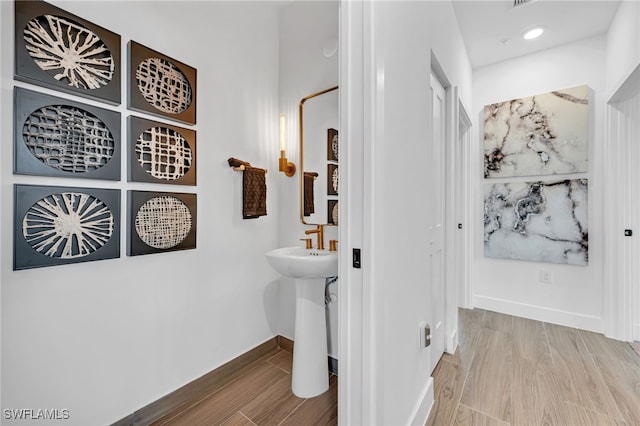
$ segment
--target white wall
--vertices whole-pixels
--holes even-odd
[[[463,103],[470,107],[471,95],[471,69],[451,3],[446,1],[430,2],[393,1],[389,2],[367,2],[365,9],[365,67],[363,80],[365,93],[364,182],[364,217],[363,268],[365,294],[365,330],[370,330],[371,349],[365,344],[365,357],[372,358],[371,377],[365,377],[365,387],[373,386],[375,401],[370,401],[374,424],[424,424],[432,400],[430,349],[419,349],[418,326],[421,321],[433,323],[431,315],[431,272],[427,266],[428,216],[439,189],[430,187],[427,171],[432,160],[429,156],[431,103],[429,84],[432,51],[452,85],[459,87]],[[349,170],[349,175],[362,173],[357,170]]]
[[[613,95],[612,91],[616,90],[629,75],[634,68],[640,63],[640,2],[636,0],[622,0],[607,34],[606,73],[606,89],[608,95]]]
[[[603,182],[605,178],[602,161],[603,121],[605,94],[606,39],[602,35],[474,70],[473,77],[473,107],[470,111],[477,142],[472,144],[473,165],[472,178],[476,196],[474,202],[474,248],[472,282],[475,306],[505,313],[602,332],[603,262]],[[592,88],[590,102],[593,109],[590,119],[589,184],[589,265],[585,267],[484,258],[483,253],[483,221],[482,134],[481,113],[484,105],[516,98],[572,87],[585,84]],[[553,273],[553,284],[544,284],[539,282],[540,269]]]
[[[338,53],[328,58],[323,53],[323,46],[333,38],[338,39],[338,1],[304,1],[291,3],[280,10],[280,111],[287,114],[287,125],[288,157],[298,168],[295,175],[290,178],[279,172],[277,179],[280,190],[279,243],[281,247],[302,245],[301,238],[308,238],[303,231],[315,228],[300,222],[300,186],[298,106],[301,99],[313,93],[338,85]],[[295,292],[293,280],[282,276],[280,280],[280,319],[279,334],[294,339],[295,309]],[[328,305],[328,314],[330,322],[329,354],[337,359],[337,302],[333,302]],[[328,240],[337,238],[338,226],[327,226],[325,230],[325,246],[328,250]],[[332,292],[337,293],[337,283],[330,286]]]
[[[157,186],[162,190],[198,193],[197,250],[133,257],[125,256],[126,227],[122,226],[120,259],[13,272],[12,267],[12,184],[23,183],[114,188],[122,190],[122,219],[124,224],[127,189],[157,189],[152,185],[127,183],[123,158],[123,178],[119,183],[12,175],[12,98],[13,82],[13,2],[1,1],[1,26],[0,159],[0,209],[2,306],[2,408],[54,408],[71,410],[69,424],[86,426],[111,423],[243,353],[279,333],[277,274],[265,263],[264,252],[277,246],[279,219],[277,158],[278,112],[278,13],[274,2],[195,2],[175,1],[153,2],[80,1],[52,3],[121,35],[123,54],[130,39],[134,40],[191,65],[198,69],[198,142],[198,187]],[[268,216],[252,220],[241,219],[241,174],[233,171],[225,162],[231,155],[268,169]],[[128,113],[125,105],[111,108],[121,112],[123,134]],[[126,54],[123,55],[123,74],[126,68]]]

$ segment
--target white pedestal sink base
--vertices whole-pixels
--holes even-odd
[[[298,277],[295,281],[296,296],[295,339],[293,358],[292,381],[292,390],[295,395],[302,398],[310,398],[324,393],[329,387],[326,317],[324,296],[325,292],[324,278],[304,279]]]

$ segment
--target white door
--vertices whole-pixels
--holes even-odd
[[[431,170],[430,180],[427,184],[431,189],[431,208],[429,220],[429,234],[428,249],[431,291],[431,312],[429,316],[431,320],[431,370],[435,368],[444,351],[445,345],[445,252],[444,248],[445,234],[445,167],[446,108],[445,89],[433,74],[430,77],[430,82],[432,101],[432,129],[430,149],[430,157],[428,166]]]

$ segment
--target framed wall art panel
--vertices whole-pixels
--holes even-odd
[[[197,194],[141,191],[128,191],[128,232],[127,255],[132,256],[190,249],[196,249]]]
[[[120,257],[120,191],[111,189],[84,188],[26,185],[14,185],[14,270],[18,270],[116,258]]]
[[[116,105],[121,103],[121,79],[120,36],[71,13],[43,1],[15,1],[15,79]]]
[[[128,107],[133,110],[144,112],[179,121],[192,125],[196,123],[196,69],[174,59],[135,42],[131,41],[129,45]]]
[[[339,169],[338,165],[329,163],[327,166],[327,195],[338,195],[339,185]]]
[[[339,201],[337,200],[329,200],[327,201],[328,205],[328,213],[327,224],[332,225],[338,225],[339,211]]]
[[[185,185],[196,185],[196,132],[192,130],[131,116],[128,119],[128,180],[135,182],[146,182]]]
[[[484,121],[484,136],[485,178],[498,178],[518,176],[533,176],[588,172],[589,120],[589,89],[587,85],[570,88],[506,101],[485,106],[483,111]]]
[[[339,158],[339,135],[338,130],[331,128],[327,129],[327,160],[330,161],[338,162]]]
[[[14,93],[14,174],[94,179],[119,180],[121,169],[120,160],[121,156],[120,113],[16,87]]]
[[[589,237],[587,216],[588,210],[587,200],[588,188],[588,179],[573,179],[560,181],[485,184],[484,225],[484,253],[485,257],[577,265],[588,265],[588,245]]]

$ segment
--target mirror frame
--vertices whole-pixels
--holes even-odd
[[[299,103],[299,140],[300,144],[299,149],[299,158],[300,176],[299,180],[300,210],[300,218],[302,223],[305,224],[312,225],[305,221],[304,210],[304,163],[303,159],[304,155],[304,107],[304,103],[308,100],[339,89],[339,86],[336,86],[314,93],[301,99]],[[335,225],[324,224],[330,226],[337,226]]]

